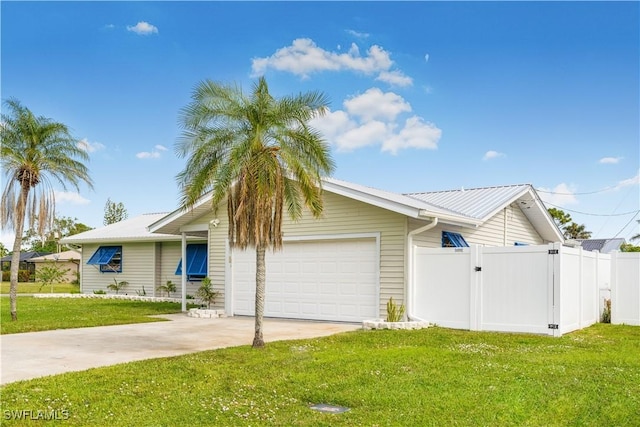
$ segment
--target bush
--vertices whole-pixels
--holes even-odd
[[[104,290],[95,290],[94,289],[93,294],[100,295],[105,295],[106,293],[106,291]]]
[[[210,278],[206,277],[202,281],[202,282],[195,295],[201,300],[203,304],[207,304],[207,308],[210,308],[211,304],[215,304],[215,300],[218,296],[218,292],[213,289],[212,284]]]
[[[605,299],[605,305],[601,318],[601,323],[611,323],[611,299]]]
[[[31,280],[31,275],[29,271],[27,270],[19,270],[18,273],[18,282],[30,282]],[[10,280],[10,271],[2,271],[2,281],[7,282],[11,281]]]
[[[392,296],[387,304],[387,315],[386,322],[398,322],[402,321],[405,311],[405,307],[403,303],[398,307],[396,303],[394,302]]]

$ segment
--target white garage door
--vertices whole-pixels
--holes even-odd
[[[367,319],[379,317],[378,302],[378,268],[376,239],[342,239],[326,241],[285,242],[282,251],[275,253],[267,251],[266,258],[266,289],[265,316],[271,317],[358,322]],[[245,251],[235,251],[232,257],[233,291],[233,313],[240,315],[254,315],[255,299],[255,250],[249,249]]]

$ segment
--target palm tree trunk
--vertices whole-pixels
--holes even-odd
[[[265,256],[265,245],[259,245],[256,249],[256,285],[255,308],[255,334],[252,346],[255,348],[263,348],[265,344],[263,338],[263,321],[265,298],[265,279],[266,275]]]
[[[22,183],[22,188],[16,211],[15,237],[10,272],[10,312],[12,321],[17,321],[17,290],[21,248],[24,225],[27,198],[30,189],[29,184]]]

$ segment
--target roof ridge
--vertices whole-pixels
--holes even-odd
[[[402,193],[403,195],[410,196],[420,194],[428,194],[439,193],[456,192],[467,191],[482,190],[499,188],[520,187],[529,187],[533,188],[533,185],[528,183],[521,184],[497,185],[491,186],[466,188],[462,187],[459,189],[439,190],[420,192],[416,192]]]

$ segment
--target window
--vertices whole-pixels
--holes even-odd
[[[442,247],[469,247],[468,243],[464,239],[461,234],[447,231],[442,231]]]
[[[186,273],[189,281],[201,280],[207,275],[208,253],[207,244],[188,244],[186,249],[187,265]],[[182,258],[177,267],[175,274],[178,275],[182,275]]]
[[[105,273],[112,272],[118,273],[122,271],[122,246],[100,246],[87,262],[87,264],[99,266],[100,271]]]

